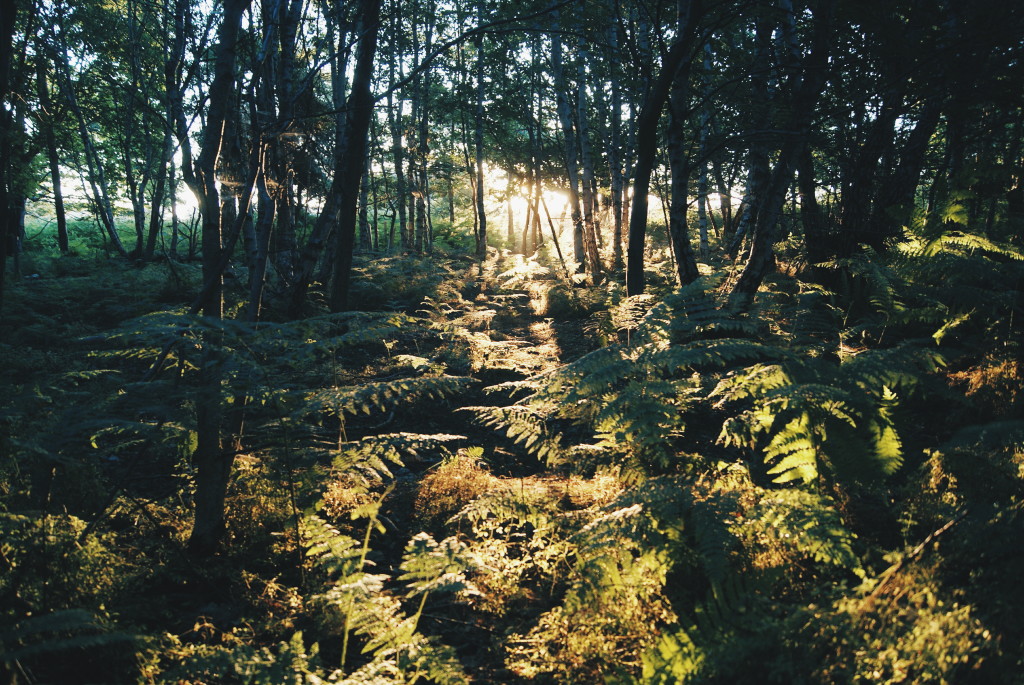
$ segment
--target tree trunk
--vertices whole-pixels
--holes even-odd
[[[922,108],[914,128],[900,151],[899,162],[894,171],[881,181],[872,212],[869,244],[878,249],[882,248],[885,240],[898,236],[901,227],[907,223],[913,210],[915,193],[921,176],[928,145],[939,123],[943,102],[937,98],[927,102]]]
[[[61,91],[75,119],[85,155],[88,171],[89,186],[92,192],[92,199],[98,218],[113,246],[120,256],[127,258],[128,254],[118,234],[109,193],[107,181],[101,159],[96,149],[84,115],[79,105],[71,79],[66,45],[61,43],[61,61],[54,60],[57,73],[60,79]]]
[[[338,239],[330,302],[331,311],[338,312],[347,309],[353,250],[359,187],[365,166],[368,133],[374,105],[371,92],[374,58],[376,49],[380,19],[380,0],[360,0],[361,32],[351,90],[347,104],[347,115],[345,157],[343,167],[338,170],[345,183],[342,189],[337,233]]]
[[[694,0],[689,5],[685,21],[680,21],[680,30],[675,41],[663,61],[662,69],[649,94],[636,124],[636,163],[634,175],[632,206],[629,227],[626,282],[627,294],[631,296],[643,294],[645,289],[644,254],[648,213],[648,198],[652,173],[656,156],[657,132],[661,112],[677,73],[691,53],[693,43],[696,37],[695,27],[702,14],[702,2]]]
[[[406,201],[407,185],[405,175],[405,150],[403,140],[403,131],[404,119],[402,111],[402,99],[400,95],[396,104],[393,92],[389,88],[388,95],[388,114],[392,140],[392,149],[395,178],[395,204],[397,211],[401,248],[407,251],[412,245],[412,238],[409,234],[406,213]],[[401,40],[401,3],[397,0],[393,0],[390,14],[393,20],[389,30],[394,42],[389,51],[389,65],[390,81],[392,85],[403,79],[402,67],[398,61],[402,51]]]
[[[331,90],[332,104],[335,110],[334,121],[334,142],[332,158],[334,173],[323,206],[311,232],[299,256],[296,276],[291,291],[289,306],[289,315],[294,318],[300,317],[305,307],[306,295],[318,262],[323,254],[331,251],[329,243],[336,225],[340,209],[342,189],[345,180],[340,172],[344,165],[347,140],[346,92],[347,88],[346,67],[343,50],[346,40],[347,32],[343,30],[335,37],[335,26],[343,26],[343,4],[337,3],[331,8],[334,15],[328,25],[329,36],[332,42],[334,56],[331,66]],[[329,261],[325,261],[325,266],[330,266]]]
[[[478,227],[476,237],[476,253],[478,258],[482,259],[486,256],[487,240],[487,220],[485,208],[484,167],[484,152],[483,148],[484,136],[483,124],[484,120],[484,104],[485,90],[484,71],[483,34],[479,33],[476,40],[477,58],[476,83],[477,90],[476,97],[476,109],[474,125],[475,167],[475,203],[477,215]]]
[[[369,215],[370,160],[370,156],[366,155],[365,167],[363,176],[360,185],[358,211],[359,233],[359,245],[361,250],[365,251],[369,251],[373,249],[373,240],[370,228]]]
[[[690,164],[684,139],[686,120],[690,113],[689,101],[690,97],[689,77],[691,69],[688,62],[681,65],[674,78],[669,97],[669,109],[668,144],[671,179],[670,188],[668,229],[674,258],[678,284],[683,287],[696,280],[699,275],[688,232],[688,199]],[[681,0],[678,4],[679,31],[686,31],[687,15],[687,4]]]
[[[754,218],[749,255],[743,270],[731,292],[742,305],[750,302],[774,262],[773,249],[778,221],[792,177],[793,168],[807,143],[809,128],[818,101],[828,76],[828,53],[836,0],[823,0],[815,11],[814,16],[812,48],[799,67],[801,74],[798,80],[794,75],[791,94],[784,108],[788,113],[780,128],[788,133],[781,147],[777,161],[763,193],[752,209]]]
[[[581,35],[578,45],[577,74],[577,97],[576,118],[582,175],[583,236],[586,260],[592,283],[596,285],[601,282],[603,271],[598,248],[598,232],[596,214],[595,177],[593,156],[589,139],[588,113],[585,64],[589,61],[589,55],[585,49],[585,44]]]
[[[805,147],[801,153],[797,163],[798,185],[800,204],[800,214],[804,236],[804,241],[809,261],[813,265],[826,261],[833,256],[828,240],[824,216],[817,201],[813,154],[809,148]]]
[[[6,266],[13,235],[13,218],[10,209],[10,200],[14,174],[12,166],[12,154],[13,138],[15,133],[13,113],[13,107],[0,107],[0,308],[3,304],[6,279]],[[10,105],[13,99],[10,92],[14,32],[17,12],[17,4],[9,2],[0,3],[0,104],[6,102]]]
[[[65,255],[69,253],[69,242],[60,168],[60,163],[54,128],[54,106],[50,97],[46,64],[42,49],[37,57],[37,92],[42,113],[46,118],[41,124],[43,131],[54,198],[54,208],[57,225],[58,246],[61,253]]]
[[[223,17],[215,53],[214,77],[211,84],[206,126],[194,174],[189,171],[188,178],[199,203],[202,219],[203,278],[208,289],[202,311],[207,318],[218,320],[223,317],[223,278],[220,272],[222,229],[216,168],[223,140],[223,129],[235,86],[236,43],[243,13],[252,0],[225,0]],[[195,518],[189,541],[189,549],[199,555],[210,555],[216,550],[224,531],[225,499],[235,453],[224,449],[222,434],[224,411],[222,393],[222,374],[218,355],[219,335],[212,331],[207,333],[204,340],[197,401],[197,447],[192,457],[196,469]]]
[[[568,85],[564,75],[562,42],[559,33],[554,33],[551,38],[551,55],[552,73],[556,98],[556,110],[562,129],[564,145],[564,158],[567,175],[570,212],[573,227],[574,257],[582,271],[586,263],[583,216],[581,209],[579,173],[577,159],[577,141],[568,96]]]
[[[611,101],[609,113],[610,129],[607,152],[610,170],[610,186],[613,227],[612,248],[612,271],[618,273],[622,270],[623,264],[622,240],[623,234],[623,212],[624,178],[622,156],[622,121],[621,117],[622,103],[621,87],[618,74],[619,26],[616,22],[608,31],[611,75],[610,80],[610,97]]]

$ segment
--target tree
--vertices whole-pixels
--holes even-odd
[[[698,37],[698,27],[704,11],[703,3],[697,0],[682,4],[681,21],[675,40],[662,62],[661,71],[647,96],[636,125],[636,158],[628,243],[626,283],[628,295],[640,295],[645,290],[644,255],[646,240],[648,197],[656,153],[658,124],[662,111],[678,72],[693,56],[693,47]]]
[[[3,303],[7,259],[14,241],[14,228],[16,219],[13,215],[11,204],[16,170],[12,167],[13,149],[13,139],[16,133],[11,86],[12,59],[14,52],[15,27],[18,16],[16,3],[6,2],[0,4],[0,308]]]
[[[202,217],[202,234],[204,293],[203,314],[215,323],[223,318],[223,227],[217,166],[223,144],[224,130],[235,88],[236,45],[242,17],[252,0],[224,0],[223,14],[215,50],[214,76],[211,85],[205,127],[198,157],[193,164],[187,158],[182,168],[185,179],[197,199]],[[222,377],[216,350],[218,342],[216,332],[209,332],[204,344],[204,357],[200,373],[200,392],[197,398],[197,446],[192,458],[196,469],[195,518],[189,541],[190,549],[201,555],[210,554],[216,549],[224,530],[224,504],[235,455],[231,448],[225,446],[222,433],[224,413],[221,385]],[[179,130],[179,135],[188,136],[187,130]]]
[[[380,0],[361,0],[359,6],[361,32],[351,90],[347,103],[346,143],[343,166],[335,171],[343,180],[339,209],[338,238],[331,295],[331,309],[336,312],[345,310],[348,306],[348,298],[357,216],[359,186],[363,176],[368,135],[374,104],[371,92],[372,75],[380,18]]]

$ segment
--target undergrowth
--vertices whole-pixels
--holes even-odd
[[[789,275],[775,275],[751,308],[730,303],[724,271],[683,288],[631,299],[616,282],[586,288],[533,259],[499,253],[481,265],[400,258],[361,266],[359,294],[369,311],[249,324],[232,318],[217,323],[183,313],[199,277],[191,265],[167,263],[126,270],[111,262],[82,274],[56,265],[13,289],[4,319],[0,451],[0,640],[3,679],[12,682],[460,683],[465,682],[807,683],[824,682],[1017,682],[1021,660],[1021,556],[1010,543],[1024,533],[1024,418],[1021,414],[1019,322],[1022,256],[1018,248],[975,235],[961,222],[922,215],[885,255],[866,250],[818,267],[833,288]],[[194,464],[202,365],[213,358],[223,380],[215,395],[236,433],[225,545],[217,557],[201,561],[186,552],[195,485]],[[545,326],[561,360],[508,363],[537,342],[531,327]]]

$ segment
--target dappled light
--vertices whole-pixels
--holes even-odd
[[[773,0],[529,2],[441,0],[17,0],[0,6],[0,683],[115,683],[356,685],[571,684],[1018,683],[1024,661],[1024,318],[1024,105],[1024,4],[1011,2]]]

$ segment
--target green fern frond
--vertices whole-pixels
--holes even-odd
[[[665,372],[676,372],[686,370],[726,369],[739,363],[760,361],[779,358],[781,351],[776,347],[748,340],[727,338],[709,340],[661,348],[645,348],[638,358],[638,362],[654,370]]]
[[[894,420],[898,389],[904,393],[918,384],[924,375],[938,368],[944,361],[935,350],[909,344],[888,350],[875,350],[851,357],[839,366],[812,359],[791,359],[781,364],[757,364],[722,379],[710,396],[720,398],[715,406],[723,407],[740,401],[754,405],[725,420],[718,440],[727,446],[739,446],[761,451],[766,473],[779,483],[810,482],[829,470],[835,476],[858,479],[880,478],[895,472],[903,462],[902,446]]]
[[[555,463],[562,453],[561,441],[563,436],[552,431],[547,424],[548,414],[530,406],[513,405],[506,407],[464,407],[459,410],[473,412],[482,425],[502,431],[517,444],[523,445],[527,450],[548,463]]]
[[[898,293],[904,283],[898,274],[884,263],[870,247],[863,247],[862,251],[851,256],[819,264],[819,267],[844,272],[861,279],[866,285],[866,296],[877,314],[887,317],[902,310],[903,306]]]
[[[906,392],[918,385],[923,375],[936,371],[945,366],[945,357],[934,349],[921,345],[906,343],[897,347],[880,350],[873,350],[848,358],[840,367],[842,376],[852,381],[865,392],[874,397],[881,398],[886,388],[896,391]]]
[[[773,481],[777,483],[787,483],[798,480],[805,483],[813,481],[818,475],[817,463],[818,452],[812,427],[807,413],[802,413],[785,425],[783,429],[774,434],[764,450],[765,461],[768,466],[767,474],[774,477]]]
[[[353,538],[345,535],[316,515],[307,515],[300,520],[300,532],[306,557],[310,559],[330,576],[348,576],[360,570],[364,552],[361,543]]]
[[[697,562],[710,582],[715,583],[721,582],[731,574],[735,573],[740,565],[738,558],[741,550],[740,539],[733,527],[741,507],[737,490],[724,487],[707,496],[696,499],[688,513],[687,528],[690,535]]]
[[[952,249],[963,251],[968,253],[979,252],[995,255],[1019,261],[1024,261],[1024,252],[1012,245],[996,242],[979,235],[962,231],[949,231],[938,236],[921,247],[920,254],[924,257],[931,257],[944,251]]]
[[[475,381],[467,377],[442,376],[438,377],[423,377],[399,379],[390,381],[364,384],[358,386],[320,389],[305,394],[303,404],[299,411],[304,415],[320,413],[337,415],[365,413],[369,414],[375,411],[386,411],[397,406],[427,399],[442,400],[457,393]]]
[[[409,597],[427,593],[477,591],[467,580],[467,574],[479,566],[479,561],[466,544],[454,537],[449,537],[437,543],[428,533],[422,532],[414,536],[406,546],[400,569],[404,572],[397,579],[408,583],[410,588]]]
[[[463,521],[469,524],[475,536],[482,538],[517,539],[521,541],[528,538],[532,541],[547,540],[560,535],[564,522],[556,503],[545,493],[532,489],[519,490],[497,490],[488,492],[474,499],[453,517],[453,521]]]
[[[104,647],[117,646],[122,648],[130,646],[137,638],[126,633],[107,630],[91,612],[78,609],[68,609],[22,619],[9,628],[0,631],[0,661],[9,663],[41,657],[56,658],[67,658],[69,652],[83,652]]]
[[[726,676],[748,658],[755,658],[764,637],[776,629],[777,623],[770,613],[771,605],[766,596],[766,590],[774,584],[776,574],[769,572],[749,573],[734,574],[721,582],[713,583],[705,600],[696,606],[691,620],[678,629],[663,634],[655,645],[642,655],[641,678],[634,683],[669,685],[706,681]]]
[[[788,385],[794,382],[792,377],[786,366],[782,364],[756,364],[750,367],[734,372],[721,380],[709,395],[709,399],[715,397],[719,398],[715,406],[720,407],[730,403],[763,396],[768,392]]]
[[[855,537],[843,524],[834,502],[825,496],[800,489],[765,490],[756,504],[746,513],[745,520],[749,525],[735,527],[736,532],[750,539],[750,544],[763,544],[749,538],[755,530],[757,535],[769,536],[779,546],[789,549],[794,556],[801,556],[819,563],[837,567],[864,576],[860,561],[853,548]]]

